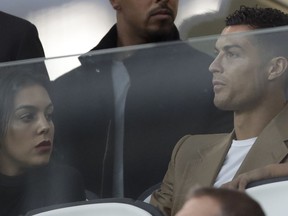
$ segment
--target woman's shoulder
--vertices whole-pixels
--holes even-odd
[[[83,180],[81,175],[75,168],[65,165],[54,163],[50,163],[44,167],[40,167],[34,172],[32,172],[29,177],[29,185],[33,185],[33,188],[38,188],[41,190],[49,191],[49,195],[51,193],[62,194],[63,200],[74,201],[85,200],[85,188]]]

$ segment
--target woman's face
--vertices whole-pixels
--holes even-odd
[[[52,117],[53,107],[49,96],[46,90],[42,86],[35,84],[35,85],[24,87],[15,96],[13,109],[11,113],[10,120],[7,128],[7,132],[2,143],[0,145],[0,160],[1,164],[0,167],[3,174],[14,176],[23,173],[28,168],[37,166],[47,164],[49,161],[53,146],[54,126],[51,117]]]

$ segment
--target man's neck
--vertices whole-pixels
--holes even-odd
[[[130,46],[144,44],[149,42],[146,40],[141,39],[143,38],[129,37],[128,37],[120,35],[118,37],[117,43],[117,47],[121,47]]]
[[[149,41],[147,38],[139,36],[139,33],[132,32],[130,28],[127,28],[127,26],[120,23],[117,23],[117,37],[118,35],[117,42],[117,47],[121,47],[128,46],[144,44],[149,43]]]
[[[284,101],[281,103],[276,104],[272,104],[269,106],[265,106],[265,105],[257,107],[257,109],[253,109],[244,111],[235,111],[234,114],[234,127],[237,140],[241,140],[248,139],[254,137],[258,137],[264,129],[274,117],[278,114],[279,114],[286,104]]]

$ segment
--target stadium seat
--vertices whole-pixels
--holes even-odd
[[[101,216],[163,216],[161,212],[151,205],[140,201],[135,201],[131,199],[121,198],[112,198],[110,199],[102,199],[78,202],[59,205],[52,206],[33,210],[27,213],[25,216],[86,216],[96,216],[94,215]]]
[[[288,206],[286,200],[288,196],[288,177],[281,177],[277,178],[273,178],[265,180],[256,181],[248,185],[246,191],[248,194],[260,204],[266,214],[266,216],[287,216],[288,212]]]

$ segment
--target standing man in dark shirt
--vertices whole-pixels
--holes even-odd
[[[213,93],[211,89],[211,75],[207,69],[212,60],[209,56],[194,49],[180,40],[178,31],[174,23],[177,12],[178,0],[110,0],[111,4],[116,11],[117,22],[92,51],[111,48],[131,46],[123,52],[116,52],[100,55],[87,54],[80,57],[81,66],[57,79],[54,83],[55,125],[57,129],[56,138],[57,147],[65,160],[79,169],[84,177],[87,187],[102,197],[113,196],[123,196],[135,198],[150,186],[159,182],[164,174],[175,142],[184,134],[190,133],[222,132],[230,129],[230,114],[217,111],[213,104]],[[130,47],[134,45],[170,41],[180,41],[175,44],[160,44],[151,48],[143,47]],[[223,126],[214,128],[213,122]],[[222,122],[223,118],[228,121],[228,126]]]
[[[0,48],[1,46],[0,55],[0,62],[4,62],[42,57],[44,57],[44,51],[40,40],[38,34],[36,27],[31,23],[21,18],[0,11]]]

